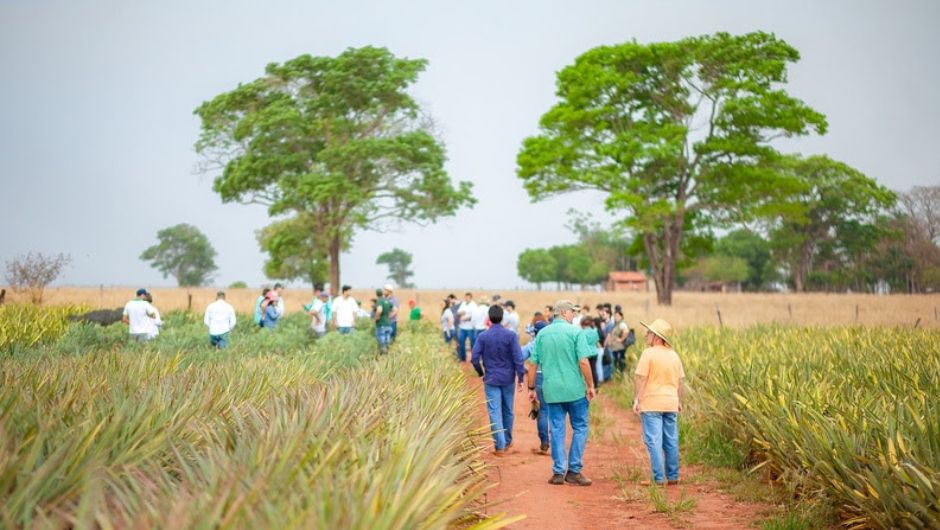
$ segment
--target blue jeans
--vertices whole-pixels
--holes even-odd
[[[442,334],[445,344],[451,342],[455,337],[455,333],[454,329],[449,331],[443,331]]]
[[[228,343],[229,332],[218,335],[209,335],[210,344],[212,347],[216,347],[220,349],[224,349],[227,347]]]
[[[548,405],[546,402],[545,404],[542,386],[543,378],[542,372],[536,372],[536,383],[535,383],[537,398],[542,406],[537,421],[537,426],[539,439],[542,444],[548,444],[550,440],[549,433],[549,418]]]
[[[390,340],[394,341],[397,337],[397,320],[390,322],[390,330],[391,328],[390,336]]]
[[[469,338],[471,351],[475,341],[475,337],[472,329],[460,329],[458,332],[458,348],[457,352],[459,360],[464,363],[467,359],[467,352],[465,343]]]
[[[496,450],[503,450],[512,443],[512,430],[514,418],[513,408],[514,402],[514,384],[500,386],[496,385],[484,384],[484,388],[487,401],[487,408],[494,442]]]
[[[586,397],[575,401],[548,404],[551,430],[551,450],[553,462],[552,474],[580,473],[582,469],[582,458],[588,435],[588,418],[589,402]],[[566,457],[565,451],[566,429],[566,415],[570,421],[573,433],[569,450]]]
[[[338,327],[338,332],[341,334],[348,334],[352,332],[353,328],[351,327]]]
[[[663,469],[665,465],[665,480],[679,480],[679,440],[677,420],[677,412],[642,412],[641,417],[643,437],[649,453],[653,478],[656,483],[664,483],[664,474]]]
[[[376,326],[376,336],[381,353],[386,353],[388,349],[389,345],[391,341],[391,326]]]

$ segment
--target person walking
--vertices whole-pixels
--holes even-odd
[[[550,448],[550,441],[549,418],[547,406],[540,409],[535,407],[532,409],[536,411],[537,430],[540,443],[538,451],[533,448],[533,452],[544,455],[549,454]],[[528,360],[531,356],[535,343],[535,339],[540,331],[548,325],[542,318],[533,322],[530,339],[522,349],[523,359]],[[540,368],[536,370],[535,381],[535,389],[537,401],[539,406],[545,405],[543,390],[543,375]],[[540,317],[542,313],[537,313]]]
[[[642,353],[635,371],[635,398],[633,404],[633,412],[640,416],[644,441],[649,453],[652,475],[652,483],[673,485],[679,482],[679,452],[678,413],[682,411],[685,374],[681,360],[672,347],[674,331],[672,326],[663,319],[656,319],[650,325],[640,322],[647,330],[646,335],[647,348]]]
[[[591,371],[593,384],[596,389],[598,383],[598,375],[596,367],[598,358],[597,347],[600,339],[595,320],[593,316],[582,316],[579,324],[585,340],[592,349],[592,355],[587,358]]]
[[[501,325],[504,314],[503,308],[495,304],[488,309],[488,318],[493,325],[487,330],[481,333],[473,345],[471,362],[478,375],[483,378],[488,412],[495,449],[493,455],[504,456],[513,444],[512,432],[514,417],[514,385],[521,394],[526,375],[521,350],[516,335]],[[513,385],[517,379],[519,384]]]
[[[271,330],[275,329],[282,315],[277,308],[277,304],[278,296],[276,292],[272,290],[267,293],[261,307],[262,315],[261,327],[267,329]]]
[[[147,300],[147,290],[142,288],[136,291],[136,298],[128,302],[123,309],[122,318],[122,322],[128,326],[129,335],[129,339],[134,342],[146,342],[152,339],[152,329],[157,326],[153,322],[157,317],[157,313],[155,309]]]
[[[471,351],[475,341],[472,317],[476,310],[476,305],[473,301],[471,293],[467,292],[463,301],[458,308],[457,314],[458,318],[458,336],[457,353],[459,361],[463,362],[467,361],[466,343],[469,339]]]
[[[504,316],[502,325],[518,336],[519,330],[518,330],[520,322],[518,314],[515,309],[515,303],[511,300],[507,300],[504,304]]]
[[[321,338],[327,333],[327,303],[329,299],[329,294],[325,291],[321,291],[316,299],[311,303],[310,308],[307,313],[311,316],[311,329],[317,338]]]
[[[224,349],[227,347],[230,333],[234,328],[236,324],[236,314],[234,309],[225,299],[226,294],[222,291],[218,291],[216,300],[208,305],[205,311],[204,318],[204,324],[208,327],[209,341],[211,346],[218,349]]]
[[[534,383],[537,370],[541,368],[543,375],[543,390],[545,405],[548,410],[551,434],[552,476],[548,483],[555,485],[569,483],[584,486],[590,486],[592,481],[583,475],[583,454],[588,435],[588,420],[589,402],[596,397],[588,357],[596,354],[580,330],[571,324],[575,314],[575,304],[567,300],[560,300],[553,306],[554,316],[552,323],[540,331],[535,340],[535,345],[528,366],[529,396],[530,402],[537,399]],[[565,451],[566,429],[566,420],[570,423],[573,433],[569,449]]]
[[[629,333],[629,328],[624,319],[622,312],[616,311],[614,314],[614,325],[607,337],[607,344],[612,356],[614,366],[622,375],[626,368],[626,348],[629,346],[626,344]]]
[[[263,306],[268,294],[271,290],[269,288],[265,287],[262,291],[261,295],[257,299],[255,303],[254,317],[254,321],[257,326],[263,327]]]
[[[392,328],[390,321],[390,316],[394,311],[390,302],[384,295],[383,289],[376,289],[375,314],[374,319],[375,323],[376,335],[380,354],[387,354],[391,340]]]
[[[475,309],[471,317],[471,322],[473,327],[474,341],[488,328],[488,318],[489,302],[486,296],[480,298]]]
[[[390,284],[384,284],[383,295],[387,301],[391,304],[391,311],[388,315],[388,318],[391,331],[390,338],[390,342],[392,342],[397,338],[398,324],[398,315],[400,307],[400,303],[397,297],[393,293],[393,286]]]
[[[335,298],[332,303],[332,315],[339,334],[346,334],[351,333],[354,328],[359,306],[357,302],[351,295],[351,287],[348,285],[343,285],[341,289],[341,295]]]
[[[449,298],[446,298],[441,302],[442,310],[440,318],[442,334],[445,344],[449,344],[454,340],[455,328],[454,315],[451,309],[451,302]]]

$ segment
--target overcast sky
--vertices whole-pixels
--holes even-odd
[[[828,116],[829,134],[786,145],[792,151],[827,154],[852,165],[894,190],[940,183],[940,31],[940,1],[626,1],[372,1],[162,1],[0,0],[0,263],[27,251],[66,252],[74,258],[59,284],[168,286],[174,284],[137,258],[153,242],[159,229],[186,221],[205,232],[218,252],[216,286],[242,280],[254,286],[265,282],[255,232],[269,221],[264,208],[223,203],[211,189],[212,177],[193,173],[199,122],[192,112],[200,103],[262,75],[266,63],[285,61],[301,54],[334,55],[350,46],[383,45],[397,55],[430,60],[413,91],[435,119],[449,152],[448,171],[454,180],[472,180],[478,205],[428,228],[407,226],[392,234],[359,233],[342,261],[342,281],[362,287],[381,283],[388,271],[374,263],[377,255],[396,246],[412,253],[418,286],[511,288],[526,285],[516,274],[516,258],[521,249],[572,242],[561,215],[569,206],[605,216],[600,196],[586,192],[532,205],[515,174],[515,158],[523,138],[536,132],[538,119],[554,102],[555,73],[591,47],[628,41],[664,41],[719,31],[739,33],[757,30],[771,31],[799,49],[803,59],[790,70],[789,92]]]

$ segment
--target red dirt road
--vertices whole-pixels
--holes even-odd
[[[525,393],[517,393],[515,403],[514,446],[505,457],[493,457],[491,440],[484,457],[488,467],[488,476],[495,485],[488,493],[486,511],[490,515],[504,513],[511,517],[525,515],[524,519],[509,526],[514,529],[665,529],[669,528],[734,529],[752,528],[759,513],[767,510],[768,506],[737,502],[717,490],[715,484],[698,475],[695,466],[681,466],[681,485],[661,488],[673,505],[684,501],[695,506],[669,515],[655,511],[650,501],[649,488],[636,484],[637,477],[647,478],[649,467],[639,421],[633,414],[619,408],[605,396],[602,385],[600,395],[591,406],[600,410],[599,428],[594,422],[586,445],[583,474],[593,480],[592,486],[551,485],[547,482],[551,475],[551,456],[532,453],[539,445],[536,422],[528,418],[529,404]],[[481,425],[487,425],[484,394],[481,381],[470,368],[465,372],[480,401],[479,410]]]

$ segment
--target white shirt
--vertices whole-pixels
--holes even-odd
[[[478,330],[486,329],[486,322],[488,318],[488,306],[480,303],[473,311],[471,320],[473,329]]]
[[[124,316],[127,317],[129,332],[132,335],[137,335],[143,333],[150,333],[152,324],[149,322],[156,316],[157,312],[149,302],[138,298],[129,302],[124,305]]]
[[[218,299],[207,306],[204,318],[204,323],[208,326],[210,335],[221,335],[230,331],[235,327],[236,321],[236,315],[233,307],[224,300]]]
[[[276,300],[275,308],[279,316],[279,318],[283,316],[285,312],[285,305],[283,297],[279,295]]]
[[[311,327],[315,332],[326,333],[326,303],[319,299],[315,299],[312,304],[310,309],[311,317]]]
[[[449,332],[454,330],[454,317],[452,312],[449,308],[444,310],[441,316],[441,324],[443,332]]]
[[[355,299],[351,296],[346,297],[338,296],[332,301],[332,310],[336,323],[337,327],[353,327],[359,307]]]
[[[468,302],[465,301],[460,304],[458,311],[459,324],[458,325],[459,329],[468,330],[472,330],[473,328],[472,317],[477,307],[476,303],[472,301]]]
[[[158,310],[151,303],[151,307],[154,313],[153,317],[149,322],[149,329],[147,332],[148,338],[152,339],[158,336],[161,326],[162,328],[163,322],[161,316]]]
[[[517,312],[511,312],[506,311],[503,318],[502,325],[511,331],[512,331],[518,335],[519,317]]]

